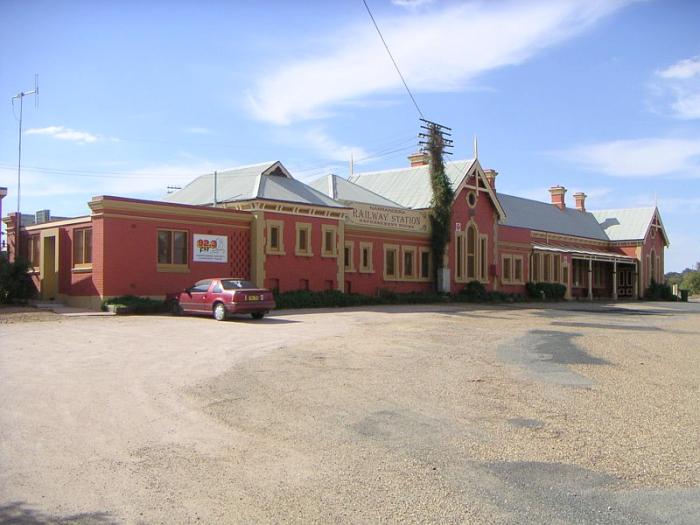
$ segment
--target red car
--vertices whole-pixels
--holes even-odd
[[[246,314],[250,313],[253,319],[260,319],[271,310],[275,308],[275,302],[271,291],[257,287],[252,282],[238,278],[211,278],[199,281],[189,288],[175,295],[174,313],[178,314],[185,313],[211,315],[218,321],[222,321],[232,314]]]

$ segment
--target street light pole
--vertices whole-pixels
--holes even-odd
[[[14,100],[19,99],[20,110],[19,113],[19,126],[18,149],[17,189],[17,205],[15,225],[15,262],[20,255],[20,251],[21,207],[21,165],[22,143],[22,130],[23,108],[23,97],[30,95],[35,95],[35,108],[38,98],[39,91],[38,84],[38,75],[35,75],[35,85],[34,90],[25,92],[20,92],[11,99],[14,107]]]

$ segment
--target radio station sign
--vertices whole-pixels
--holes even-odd
[[[352,210],[350,213],[350,223],[353,224],[386,228],[418,233],[427,233],[429,230],[429,223],[427,213],[422,211],[410,210],[377,206],[366,204],[352,203]]]
[[[193,234],[193,261],[198,262],[227,263],[227,236],[221,236],[205,235],[199,234]]]

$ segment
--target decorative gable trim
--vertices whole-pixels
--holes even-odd
[[[293,179],[292,175],[289,172],[283,165],[280,161],[276,161],[269,167],[260,174],[266,176],[280,176],[286,178]]]
[[[481,166],[478,159],[474,159],[468,169],[464,177],[455,190],[455,199],[459,195],[462,190],[466,188],[472,188],[476,190],[477,194],[481,191],[485,191],[489,196],[492,203],[498,214],[498,220],[502,220],[506,218],[506,214],[497,197],[495,192],[489,183]],[[469,181],[474,178],[473,184]]]

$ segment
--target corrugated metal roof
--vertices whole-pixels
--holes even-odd
[[[432,195],[429,172],[429,165],[416,167],[363,173],[356,174],[348,178],[349,182],[359,185],[400,205],[408,208],[419,209],[429,208]],[[455,190],[474,162],[474,159],[445,162],[446,175]]]
[[[402,207],[397,203],[383,197],[370,190],[351,182],[344,178],[334,174],[330,174],[317,179],[308,185],[334,199],[345,202],[353,202],[364,203],[388,207]]]
[[[580,255],[593,258],[618,260],[629,261],[636,261],[635,257],[610,252],[572,247],[553,245],[533,244],[531,248],[541,251],[547,251],[559,253],[567,253],[576,255]]]
[[[650,207],[646,208],[638,208],[592,211],[592,213],[600,224],[610,240],[614,241],[633,240],[641,240],[645,237],[654,216],[655,208]]]
[[[217,181],[216,196],[218,202],[227,202],[257,199],[275,200],[330,207],[343,207],[341,204],[302,182],[292,178],[282,164],[276,161],[262,163],[228,170],[217,173]],[[207,174],[198,177],[180,190],[165,196],[162,200],[166,202],[195,205],[208,205],[214,203],[214,174]]]
[[[521,227],[536,230],[601,240],[608,240],[608,238],[593,214],[589,212],[583,212],[570,208],[559,209],[551,204],[500,193],[498,193],[498,198],[506,213],[506,218],[501,224],[514,227]]]

